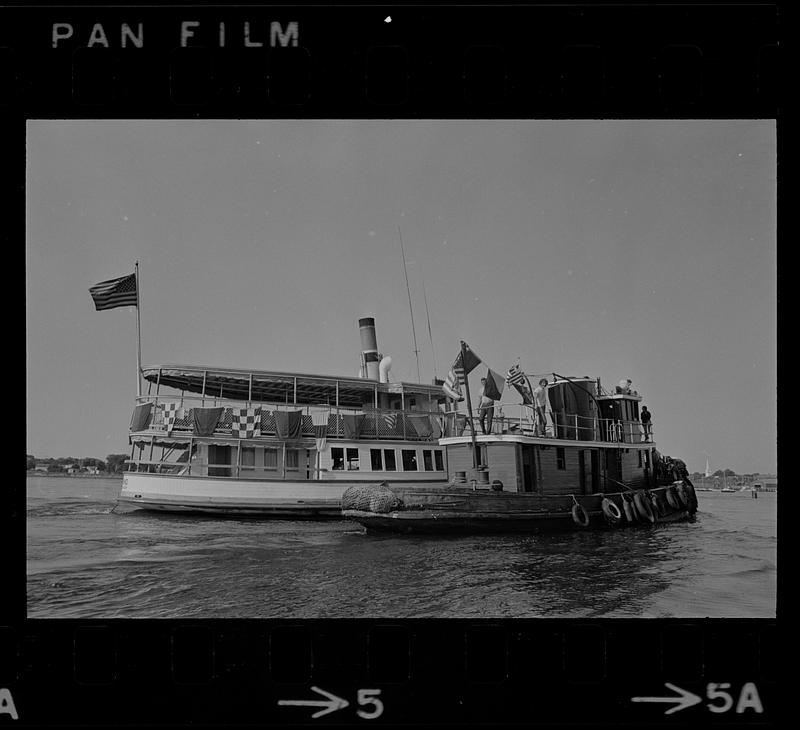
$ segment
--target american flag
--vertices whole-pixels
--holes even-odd
[[[384,419],[387,425],[391,429],[395,429],[397,422],[397,412],[389,412],[384,414]]]
[[[136,273],[99,283],[89,289],[97,311],[126,306],[137,306],[137,288]]]
[[[445,380],[444,386],[445,385],[454,392],[460,393],[460,386],[464,381],[464,376],[463,369],[460,369],[460,376],[455,368],[451,368]]]
[[[465,343],[463,343],[464,353],[460,352],[455,360],[452,368],[458,379],[459,384],[462,385],[466,383],[466,374],[469,374],[476,366],[482,362],[480,357]]]
[[[521,369],[520,365],[518,363],[509,368],[507,375],[506,382],[507,384],[512,386],[525,383],[525,375]]]

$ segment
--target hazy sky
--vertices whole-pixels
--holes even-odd
[[[525,372],[599,376],[608,387],[629,376],[651,411],[659,450],[687,461],[690,470],[729,467],[738,472],[776,472],[776,130],[772,121],[201,121],[30,121],[27,148],[27,452],[40,456],[98,456],[127,451],[127,431],[135,393],[136,319],[134,307],[96,312],[87,288],[98,282],[130,273],[139,259],[143,361],[357,375],[360,346],[357,318],[375,316],[379,350],[392,356],[395,379],[417,379],[398,227],[405,243],[423,382],[445,374],[464,338],[493,370],[503,373],[519,358]],[[424,281],[437,360],[432,355],[423,300]],[[503,403],[518,403],[517,393],[505,391]]]

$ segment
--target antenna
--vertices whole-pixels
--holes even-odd
[[[407,288],[408,297],[411,320],[413,343],[414,341],[414,350],[416,361],[418,382],[421,382],[421,379],[419,367],[419,351],[417,344],[413,315],[413,311],[407,272],[407,268],[402,237],[400,227],[398,224],[398,231],[400,239],[402,256],[403,260],[405,277]]]
[[[420,273],[423,291],[423,294],[426,311],[427,322],[434,363],[434,377],[438,379],[436,359],[432,335],[431,325],[424,281],[424,277],[422,271],[422,267],[420,267]]]

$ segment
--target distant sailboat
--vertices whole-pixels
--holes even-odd
[[[708,458],[707,458],[704,477],[705,476],[707,478],[711,476],[711,475]]]

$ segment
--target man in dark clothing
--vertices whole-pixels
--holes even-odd
[[[640,418],[643,427],[644,435],[644,440],[645,442],[649,441],[649,437],[651,432],[651,414],[648,410],[646,406],[643,405]]]

